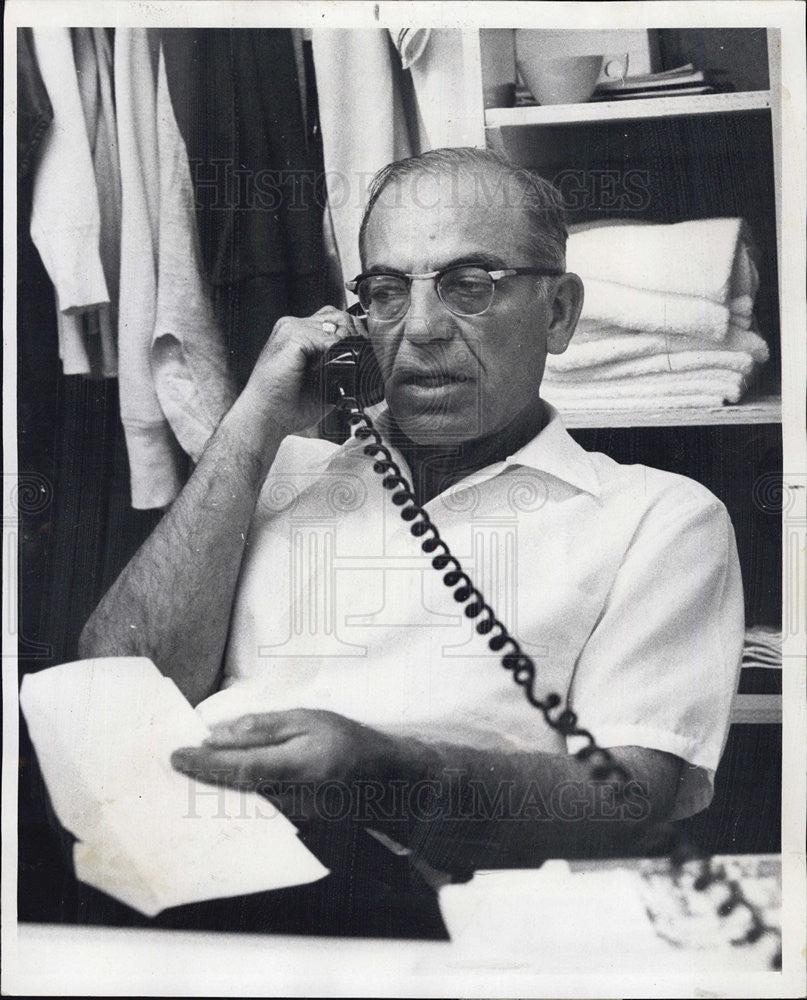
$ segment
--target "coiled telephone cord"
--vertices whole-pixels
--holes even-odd
[[[436,571],[444,572],[443,583],[453,590],[454,599],[464,606],[464,615],[470,619],[479,619],[475,626],[477,634],[489,636],[487,643],[492,652],[502,652],[501,665],[523,691],[528,702],[542,713],[547,725],[565,737],[573,736],[585,738],[586,744],[574,754],[578,759],[590,761],[594,781],[616,781],[615,800],[620,800],[630,776],[607,749],[599,746],[591,732],[579,725],[577,714],[567,705],[553,715],[563,702],[557,693],[549,693],[543,700],[535,696],[533,689],[536,673],[535,664],[500,620],[452,553],[425,509],[417,503],[413,490],[370,418],[352,397],[344,396],[339,405],[346,413],[356,439],[372,441],[363,447],[364,454],[374,459],[373,470],[384,478],[380,482],[391,494],[391,502],[399,507],[401,519],[410,523],[410,533],[417,538],[422,538],[421,550],[432,555],[431,564]],[[724,868],[696,848],[679,829],[664,823],[658,831],[672,837],[669,861],[674,874],[680,872],[684,864],[691,861],[697,862],[698,872],[693,884],[695,890],[700,892],[721,883],[728,893],[716,910],[722,918],[744,908],[748,915],[748,927],[738,944],[755,942],[766,935],[775,936],[778,948],[771,960],[771,969],[781,969],[781,932],[766,922],[758,907],[747,899],[737,881],[728,877]]]

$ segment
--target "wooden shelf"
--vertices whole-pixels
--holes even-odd
[[[781,422],[781,397],[771,395],[753,398],[740,404],[686,409],[656,408],[650,406],[646,409],[628,410],[582,410],[566,409],[555,403],[567,428],[589,428],[724,425],[772,424]],[[551,392],[547,390],[547,400],[552,403]]]
[[[782,695],[737,694],[732,705],[731,724],[782,724]]]
[[[666,97],[561,105],[532,106],[488,109],[485,113],[485,126],[490,128],[581,123],[659,118],[687,115],[706,115],[762,110],[771,108],[771,95],[769,91],[708,94],[672,97]]]

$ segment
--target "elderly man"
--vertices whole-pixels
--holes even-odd
[[[369,827],[416,861],[444,870],[538,864],[545,856],[630,852],[650,823],[691,814],[707,805],[726,733],[742,642],[742,594],[732,528],[723,506],[698,483],[645,467],[626,467],[577,447],[539,392],[547,354],[565,351],[584,301],[581,280],[565,270],[565,224],[555,189],[487,152],[457,149],[434,151],[387,167],[375,178],[359,239],[364,272],[352,284],[365,312],[364,322],[334,307],[277,323],[242,395],[221,423],[180,497],[101,603],[82,634],[82,655],[148,655],[215,724],[204,747],[178,750],[173,766],[203,778],[267,791],[296,819],[317,820],[317,787],[347,790],[353,827]],[[384,380],[386,404],[376,424],[442,537],[537,668],[532,690],[538,700],[555,691],[633,779],[620,797],[592,777],[591,767],[530,703],[447,587],[394,505],[360,439],[338,446],[297,434],[325,413],[312,388],[311,369],[324,351],[349,333],[369,336]],[[289,790],[314,789],[307,803]]]

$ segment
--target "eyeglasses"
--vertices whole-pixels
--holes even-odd
[[[557,276],[563,274],[561,270],[517,267],[491,271],[477,265],[455,265],[445,269],[421,274],[410,274],[395,272],[365,272],[345,284],[347,289],[357,295],[361,306],[369,318],[378,322],[389,322],[401,318],[409,308],[411,284],[412,280],[433,280],[439,301],[454,315],[466,317],[480,315],[486,312],[493,300],[497,281],[518,275]]]

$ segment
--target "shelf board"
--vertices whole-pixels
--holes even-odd
[[[567,409],[554,402],[567,428],[608,428],[631,427],[772,424],[781,422],[781,400],[779,396],[770,395],[753,398],[740,404],[686,409],[656,408],[650,406],[645,409],[627,410],[583,410]],[[547,391],[547,399],[552,404],[551,392]]]
[[[732,705],[731,718],[731,724],[782,724],[782,695],[767,695],[737,694]]]
[[[490,128],[518,126],[563,124],[659,118],[674,116],[731,113],[769,109],[771,105],[771,91],[752,91],[747,92],[707,94],[671,97],[663,97],[603,102],[488,109],[485,113],[485,125]]]

